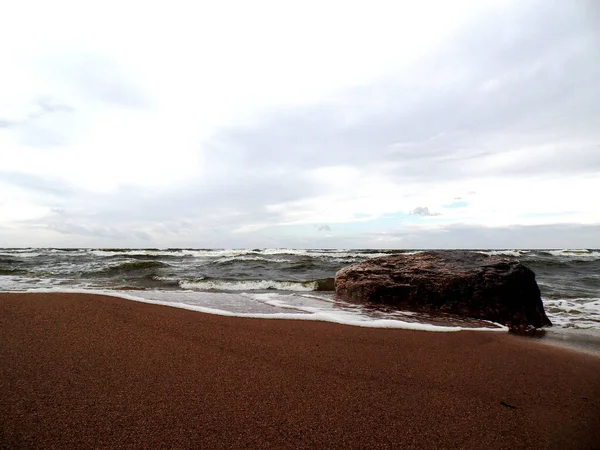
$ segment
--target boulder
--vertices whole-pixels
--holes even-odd
[[[533,272],[516,260],[469,251],[429,251],[412,254],[397,254],[371,259],[343,268],[336,274],[335,283],[336,295],[342,299],[355,302],[372,302],[431,312],[436,311],[487,320],[506,325],[515,331],[552,325],[545,313],[539,289]]]

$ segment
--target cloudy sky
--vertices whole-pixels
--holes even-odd
[[[21,1],[3,4],[0,23],[0,246],[106,247],[483,248],[600,248],[600,6],[595,0],[539,1],[421,0],[417,1],[242,1],[156,2]]]

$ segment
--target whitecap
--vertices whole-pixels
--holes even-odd
[[[313,281],[307,282],[281,281],[269,280],[222,280],[202,279],[193,281],[180,281],[180,287],[184,289],[197,290],[216,290],[237,291],[260,290],[268,290],[270,289],[288,291],[312,291],[317,289],[317,282]]]

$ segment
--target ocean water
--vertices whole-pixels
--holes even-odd
[[[320,320],[360,326],[446,331],[468,329],[505,331],[504,327],[489,322],[443,314],[428,314],[411,311],[401,311],[385,306],[352,304],[335,298],[333,283],[336,272],[343,267],[368,259],[393,253],[412,253],[420,250],[335,250],[245,249],[235,250],[213,249],[0,249],[0,291],[19,292],[86,292],[113,295],[133,300],[155,303],[224,315],[305,320]],[[547,314],[557,330],[582,330],[600,338],[600,250],[589,249],[563,250],[477,250],[483,253],[516,258],[535,272]]]

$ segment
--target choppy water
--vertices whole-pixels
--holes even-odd
[[[0,291],[77,291],[107,293],[137,300],[154,302],[221,314],[244,316],[322,320],[366,326],[426,329],[489,328],[494,325],[480,321],[440,315],[434,317],[424,314],[381,307],[349,304],[334,298],[333,281],[336,272],[343,267],[369,258],[407,251],[385,250],[311,250],[265,249],[221,250],[215,249],[0,249]],[[600,331],[600,250],[583,249],[579,250],[483,250],[479,252],[516,258],[535,272],[548,316],[557,327]]]

